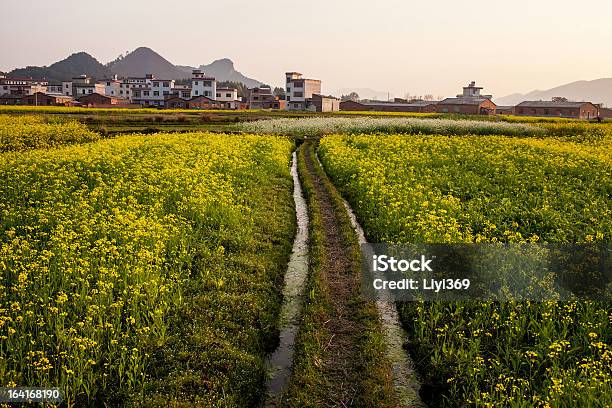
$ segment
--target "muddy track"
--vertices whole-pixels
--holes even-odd
[[[305,164],[314,187],[316,200],[319,205],[324,236],[323,240],[326,256],[326,261],[322,277],[329,290],[331,311],[329,320],[325,324],[325,328],[331,335],[329,342],[325,346],[327,358],[323,365],[326,377],[326,384],[330,387],[325,391],[332,406],[355,406],[355,401],[359,400],[359,389],[360,375],[359,368],[356,362],[360,360],[359,350],[355,340],[364,329],[353,313],[350,305],[359,294],[360,281],[355,272],[356,268],[352,245],[342,237],[340,221],[336,213],[330,192],[324,181],[317,173],[310,149],[305,149]]]

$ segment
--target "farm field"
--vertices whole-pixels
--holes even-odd
[[[42,117],[33,115],[23,116],[0,115],[0,152],[26,150],[38,148],[47,148],[70,144],[75,144],[95,141],[100,139],[100,135],[90,130],[84,125],[76,121],[45,121]]]
[[[559,243],[610,242],[612,235],[612,175],[610,134],[588,125],[574,125],[584,128],[572,137],[526,138],[497,136],[383,135],[334,135],[321,139],[319,154],[328,174],[354,208],[370,242],[410,243],[503,242],[536,242]],[[425,401],[433,406],[486,406],[538,407],[607,406],[612,403],[611,380],[612,307],[609,302],[514,302],[506,303],[468,301],[455,303],[445,302],[398,303],[398,308],[409,337],[409,350],[423,378]]]
[[[0,380],[3,386],[34,384],[61,387],[68,406],[97,404],[162,406],[198,403],[204,406],[251,406],[261,398],[265,371],[263,365],[264,353],[274,347],[283,276],[295,229],[289,165],[293,143],[284,138],[249,135],[234,136],[194,133],[127,136],[75,146],[0,154],[0,358]]]
[[[237,407],[276,406],[344,406],[395,407],[400,405],[377,306],[359,293],[359,246],[339,193],[349,201],[370,242],[415,243],[531,242],[542,243],[609,243],[612,236],[612,124],[510,117],[469,119],[438,115],[352,113],[323,115],[258,111],[176,111],[64,108],[0,108],[0,386],[35,385],[59,386],[67,396],[65,406]],[[609,302],[509,302],[397,303],[401,321],[408,334],[407,348],[423,382],[420,398],[431,407],[544,407],[602,406],[611,405],[612,308]],[[269,377],[268,356],[278,348],[283,285],[296,228],[290,160],[298,145],[298,167],[310,217],[308,254],[310,262],[290,379],[273,406],[266,389]],[[419,395],[413,391],[410,404],[420,405]]]

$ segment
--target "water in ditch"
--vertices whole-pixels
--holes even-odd
[[[295,205],[297,222],[297,230],[290,259],[285,277],[283,293],[284,298],[280,318],[280,338],[279,347],[267,358],[268,378],[266,384],[266,399],[265,406],[276,406],[278,398],[286,388],[291,374],[294,351],[295,338],[298,331],[308,270],[308,216],[307,205],[303,195],[297,169],[297,156],[294,151],[291,170],[294,186],[293,196]]]

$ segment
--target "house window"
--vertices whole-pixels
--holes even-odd
[[[195,95],[199,95],[199,91],[197,90],[195,90]]]
[[[222,94],[218,93],[217,92],[216,97],[220,98],[222,96],[220,95]]]
[[[227,93],[226,96],[228,98],[232,97],[232,94],[231,93]]]
[[[208,91],[204,91],[204,96],[208,96],[206,97],[210,96],[210,92]]]
[[[204,83],[203,83],[205,87],[210,87],[212,86],[212,82],[210,81],[204,81]]]
[[[294,92],[294,96],[297,97],[303,97],[303,92]]]
[[[199,84],[198,81],[194,81],[194,85],[198,85]]]
[[[154,96],[159,96],[159,91],[154,91]]]
[[[143,95],[145,96],[149,96],[149,91],[144,91]]]
[[[155,87],[159,87],[159,83],[158,82],[154,82],[153,85]]]
[[[169,87],[169,83],[168,82],[164,82],[163,85],[163,87],[167,87],[165,88]]]

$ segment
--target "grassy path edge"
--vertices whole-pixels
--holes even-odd
[[[297,337],[293,373],[288,390],[284,397],[284,406],[295,407],[355,406],[364,407],[394,407],[398,406],[392,383],[390,363],[387,358],[382,327],[374,302],[364,300],[358,290],[347,303],[350,319],[357,327],[349,337],[344,333],[334,333],[333,324],[328,323],[335,318],[332,303],[335,293],[331,293],[326,273],[332,260],[327,247],[329,238],[324,227],[320,197],[322,184],[333,208],[333,215],[337,218],[339,239],[349,248],[346,269],[357,282],[360,271],[360,252],[359,243],[341,198],[315,159],[313,142],[306,141],[298,151],[298,167],[300,178],[309,209],[309,235],[310,267],[301,327]],[[352,348],[351,371],[346,378],[354,378],[354,384],[347,384],[337,370],[329,368],[332,357],[329,352],[330,344],[336,341],[346,341]],[[341,392],[347,385],[355,388],[355,395],[349,397]],[[319,191],[315,185],[315,179],[319,184]],[[342,340],[335,336],[345,336]]]

